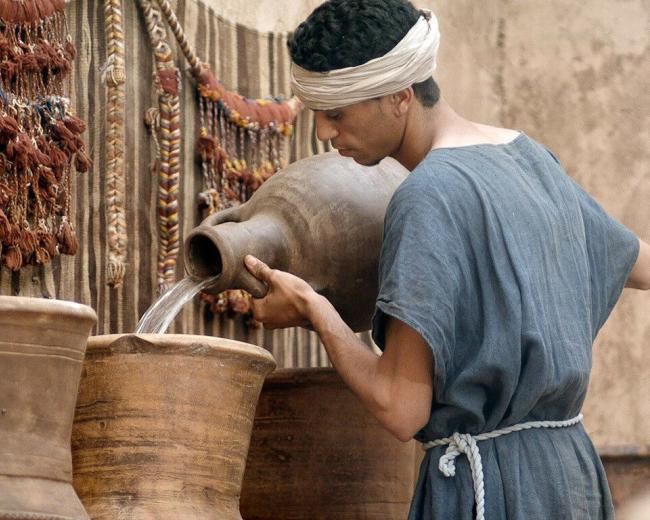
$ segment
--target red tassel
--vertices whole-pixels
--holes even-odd
[[[39,21],[40,17],[36,2],[33,0],[21,1],[23,12],[21,22],[34,22]]]
[[[49,167],[52,163],[51,158],[45,153],[37,148],[34,148],[34,158],[36,161],[36,165],[39,166]]]
[[[18,123],[14,117],[8,115],[0,117],[0,142],[5,144],[16,137],[20,130]]]
[[[72,42],[68,40],[65,44],[64,48],[66,56],[69,61],[73,61],[76,57],[76,52],[77,54],[76,48]]]
[[[34,53],[30,52],[29,53],[23,54],[20,59],[19,64],[21,71],[27,73],[35,73],[40,72],[41,68],[38,61],[37,57]]]
[[[68,116],[64,121],[65,126],[72,132],[77,135],[82,134],[86,129],[86,123],[81,119],[75,116]]]
[[[20,15],[22,14],[22,10],[20,8],[19,2],[0,2],[0,19],[15,23],[20,22]]]
[[[14,190],[11,189],[6,183],[0,182],[0,206],[5,206],[15,195]]]
[[[17,245],[24,257],[31,255],[35,250],[37,243],[36,237],[33,232],[29,229],[23,229],[21,238]]]
[[[57,252],[57,239],[49,231],[43,230],[39,230],[37,233],[39,247],[46,250],[50,257],[56,256]]]
[[[92,161],[86,153],[82,149],[76,153],[75,158],[75,167],[78,172],[84,173],[88,172],[92,165]]]
[[[35,0],[36,8],[38,12],[38,18],[41,19],[49,18],[53,14],[55,10],[55,6],[53,4],[50,0]]]
[[[9,243],[13,245],[17,244],[21,241],[22,237],[22,229],[18,224],[12,223],[10,226],[11,228],[9,236]]]
[[[22,254],[17,246],[10,246],[2,257],[2,263],[10,270],[15,272],[20,270],[22,266],[23,262]]]
[[[59,244],[59,249],[61,254],[72,255],[76,254],[78,247],[78,243],[76,238],[68,221],[67,220],[62,222],[59,231],[57,235],[57,240]]]
[[[50,205],[54,205],[56,202],[58,186],[55,176],[51,169],[44,168],[39,168],[38,179],[38,195],[40,199]]]
[[[43,265],[49,263],[51,257],[49,253],[45,248],[37,246],[34,252],[34,263],[37,265]]]
[[[10,244],[11,232],[11,225],[6,215],[2,209],[0,209],[0,243],[5,244]]]
[[[210,160],[217,157],[218,152],[219,148],[218,139],[209,135],[201,135],[197,142],[197,151],[199,155],[202,160]]]
[[[67,127],[63,121],[57,121],[52,128],[54,134],[62,141],[73,141],[75,136]]]

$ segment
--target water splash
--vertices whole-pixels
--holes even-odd
[[[219,276],[217,276],[205,279],[196,279],[191,277],[187,277],[177,282],[158,298],[145,313],[140,320],[135,331],[137,333],[147,333],[162,334],[166,332],[172,322],[185,304],[195,297],[200,291],[214,284]]]

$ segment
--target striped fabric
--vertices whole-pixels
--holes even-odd
[[[144,112],[158,103],[153,83],[154,66],[152,53],[143,18],[132,1],[123,1],[123,19],[126,41],[126,205],[128,232],[127,269],[124,284],[116,289],[106,285],[107,253],[105,187],[106,126],[105,121],[105,87],[100,80],[100,69],[107,59],[103,3],[95,0],[75,0],[67,5],[68,23],[78,54],[69,89],[77,115],[88,121],[87,146],[95,165],[90,173],[75,176],[72,195],[79,249],[75,257],[57,257],[51,266],[27,269],[15,274],[5,270],[0,273],[0,294],[56,298],[88,304],[97,311],[99,320],[94,335],[133,331],[139,318],[156,298],[156,265],[158,252],[157,181],[149,169],[154,158],[154,145],[143,122]],[[286,48],[287,34],[261,33],[222,19],[198,0],[180,0],[173,5],[192,45],[227,87],[250,97],[262,97],[274,94],[289,94],[289,60]],[[254,343],[270,349],[280,367],[327,366],[327,358],[315,335],[301,329],[267,332],[260,330],[247,331],[240,321],[207,315],[203,305],[197,301],[183,310],[169,332],[225,336]],[[201,221],[195,198],[201,189],[201,175],[194,155],[198,113],[197,93],[186,72],[181,94],[183,142],[179,200],[181,216],[181,237]],[[300,116],[288,156],[292,161],[324,150],[314,137],[312,116],[306,111]],[[187,65],[174,41],[170,41],[179,70],[187,71]],[[180,258],[178,272],[183,273]]]

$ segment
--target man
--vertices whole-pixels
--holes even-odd
[[[444,102],[432,77],[440,35],[434,14],[417,10],[404,0],[332,0],[318,7],[296,31],[290,45],[294,91],[315,114],[318,136],[362,165],[372,165],[389,155],[413,171],[396,192],[387,210],[380,266],[380,288],[372,335],[384,354],[377,357],[347,327],[327,300],[315,293],[307,283],[287,273],[273,270],[253,257],[246,257],[247,268],[270,287],[268,295],[254,304],[255,317],[269,328],[310,324],[319,335],[335,368],[352,390],[384,426],[403,442],[415,437],[427,446],[410,512],[411,519],[608,519],[614,514],[603,468],[578,415],[588,386],[593,341],[624,287],[650,288],[650,247],[608,216],[594,200],[571,181],[548,150],[520,132],[474,123],[459,116]]]

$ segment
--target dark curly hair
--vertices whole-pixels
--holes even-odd
[[[289,52],[293,61],[302,68],[316,72],[321,72],[359,65],[385,54],[393,48],[407,33],[422,14],[407,0],[329,0],[316,8],[308,18],[298,26],[288,43]],[[432,77],[425,81],[412,85],[417,99],[425,106],[431,107],[440,99],[440,89]]]

